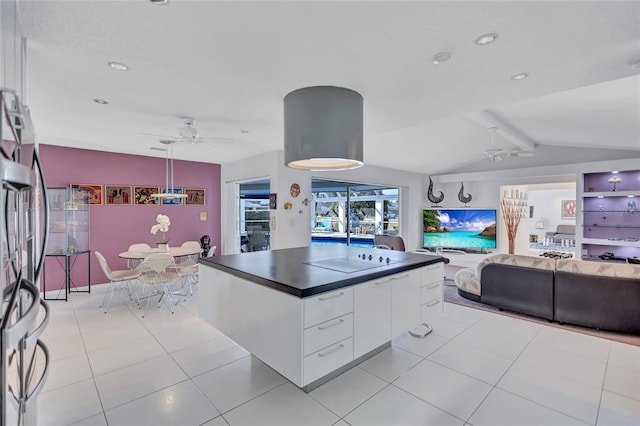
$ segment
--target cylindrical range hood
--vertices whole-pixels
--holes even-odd
[[[363,166],[363,98],[359,93],[345,88],[329,86],[315,86],[295,90],[284,97],[284,124],[285,164],[292,168],[311,170],[345,170]]]

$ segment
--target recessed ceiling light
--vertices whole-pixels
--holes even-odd
[[[498,34],[493,33],[490,33],[479,36],[474,42],[478,45],[485,45],[489,44],[493,42],[498,38]]]
[[[157,5],[165,5],[169,3],[169,0],[149,0],[150,3]]]
[[[243,130],[245,129],[241,130],[241,133],[243,134],[247,134],[250,132],[247,130]]]
[[[615,174],[619,173],[619,171],[615,170],[610,173]]]
[[[447,61],[451,59],[451,54],[447,52],[441,52],[433,56],[432,60],[433,64],[439,64]]]
[[[112,69],[120,71],[126,71],[130,68],[128,66],[122,63],[114,61],[112,61],[108,62],[108,64]]]
[[[95,101],[93,102],[103,105],[109,104],[107,103],[109,102],[103,99],[97,98],[92,100]]]
[[[527,73],[517,73],[519,74],[512,75],[510,78],[513,80],[521,80],[525,79],[530,75]]]

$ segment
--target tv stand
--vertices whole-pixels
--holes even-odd
[[[443,248],[442,251],[444,253],[459,254],[463,254],[461,255],[467,254],[467,252],[463,250],[457,249],[453,249]]]

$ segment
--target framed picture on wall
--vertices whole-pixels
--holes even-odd
[[[205,190],[203,189],[188,188],[184,188],[184,192],[187,196],[185,200],[185,205],[205,205]]]
[[[151,205],[158,204],[158,199],[150,197],[153,194],[159,194],[159,187],[134,186],[134,204],[138,204]]]
[[[562,200],[561,203],[561,218],[564,219],[575,219],[576,217],[576,200]]]
[[[88,184],[71,184],[71,188],[76,188],[84,190],[88,192],[88,199],[85,197],[81,197],[81,199],[76,199],[76,203],[86,204],[99,205],[103,204],[103,200],[102,185]]]
[[[112,185],[105,185],[104,193],[105,203],[107,205],[132,205],[132,186]]]
[[[179,205],[183,204],[183,198],[173,198],[175,199],[162,198],[161,204],[166,205]],[[172,190],[168,188],[162,187],[161,190],[162,193],[166,193],[183,194],[183,189],[181,188],[173,188],[173,190]]]

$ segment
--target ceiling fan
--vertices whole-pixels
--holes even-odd
[[[198,129],[194,127],[195,119],[191,117],[183,117],[184,126],[178,129],[178,136],[158,135],[160,134],[145,133],[141,132],[140,134],[158,137],[162,137],[163,139],[175,141],[175,143],[182,143],[189,144],[193,146],[203,143],[224,144],[229,144],[233,143],[233,139],[229,138],[211,137],[204,137],[200,136]]]
[[[490,134],[491,143],[489,148],[483,151],[483,154],[493,162],[501,161],[503,157],[519,157],[523,158],[535,156],[535,153],[531,151],[507,150],[508,149],[499,148],[495,146],[495,133],[499,130],[498,127],[493,126],[486,129]]]

